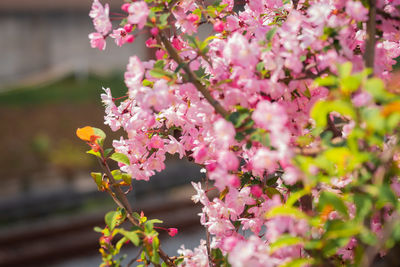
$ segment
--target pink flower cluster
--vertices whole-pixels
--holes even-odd
[[[200,55],[182,36],[198,32],[200,17],[193,12],[200,7],[196,1],[179,1],[172,13],[175,19],[175,26],[182,35],[171,36],[169,41],[182,59],[187,60],[192,71],[203,71],[208,77],[210,94],[229,112],[238,111],[238,106],[249,110],[255,128],[269,136],[270,144],[266,145],[258,139],[237,138],[238,128],[231,122],[220,116],[192,83],[185,80],[176,62],[161,49],[158,58],[164,60],[163,71],[178,74],[174,81],[167,77],[154,78],[151,72],[156,64],[156,60],[142,61],[136,56],[130,57],[125,76],[125,82],[128,89],[127,99],[117,105],[108,88],[101,97],[106,109],[105,123],[114,131],[122,128],[128,135],[112,142],[115,150],[126,155],[130,161],[130,165],[121,166],[121,170],[128,173],[136,180],[148,180],[151,176],[165,168],[166,154],[177,154],[181,157],[191,157],[197,163],[205,166],[207,178],[212,181],[219,192],[225,192],[224,197],[210,200],[201,185],[192,183],[197,193],[192,200],[202,203],[201,222],[213,237],[211,247],[220,249],[225,254],[229,253],[229,262],[234,266],[276,266],[301,255],[302,245],[291,246],[271,253],[267,245],[285,233],[300,237],[306,235],[310,227],[306,222],[283,216],[266,220],[265,213],[288,196],[288,187],[304,179],[300,172],[292,163],[297,138],[308,134],[314,122],[310,118],[310,109],[317,100],[324,99],[328,94],[328,88],[315,86],[313,77],[337,73],[337,64],[352,61],[354,72],[364,69],[363,54],[365,50],[367,10],[359,1],[331,0],[299,1],[296,8],[290,1],[272,0],[250,0],[239,13],[232,12],[233,1],[223,1],[226,5],[213,25],[215,33],[208,43],[209,48],[205,55]],[[376,49],[375,74],[383,78],[388,78],[395,58],[400,56],[399,22],[378,16],[381,22],[378,27],[384,37],[377,40]],[[104,38],[112,30],[108,16],[109,8],[95,0],[90,13],[97,32],[90,35],[92,47],[105,48]],[[129,25],[136,25],[141,30],[146,23],[150,10],[143,0],[123,5]],[[183,248],[179,252],[185,256],[185,266],[208,266],[208,257],[204,240],[194,251]],[[109,35],[120,46],[130,40],[126,28],[118,28]],[[264,190],[263,185],[276,173],[284,173],[276,179],[276,191],[272,195]],[[393,16],[400,16],[392,1],[378,1],[378,6]],[[367,93],[361,93],[353,97],[354,105],[368,105],[370,97]],[[241,182],[245,173],[254,181],[260,180],[258,185],[249,186]],[[151,47],[158,43],[152,38],[145,43]],[[347,258],[352,258],[346,250],[340,252]],[[354,247],[353,240],[347,247]],[[152,34],[156,36],[159,32],[153,30]],[[240,222],[240,227],[235,226],[235,222]]]

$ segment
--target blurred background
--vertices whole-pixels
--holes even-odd
[[[130,55],[136,54],[143,60],[152,56],[143,45],[146,36],[141,36],[132,44],[119,48],[109,40],[105,51],[91,49],[87,35],[95,30],[88,15],[92,0],[0,0],[0,149],[0,266],[98,266],[101,262],[98,243],[99,234],[93,231],[94,226],[104,227],[104,214],[116,207],[106,194],[98,191],[89,173],[99,170],[94,159],[84,152],[89,149],[75,135],[75,129],[88,125],[104,129],[108,136],[106,142],[109,147],[112,139],[119,138],[124,132],[113,133],[103,123],[104,109],[99,98],[103,87],[110,87],[115,97],[125,95],[126,89],[123,80],[123,73]],[[134,189],[130,194],[130,201],[137,211],[143,210],[148,217],[164,219],[164,227],[175,227],[179,229],[178,235],[173,238],[162,235],[164,249],[173,256],[182,243],[187,248],[194,248],[204,234],[197,215],[200,207],[194,207],[189,197],[194,193],[189,181],[200,181],[202,176],[198,167],[187,161],[169,157],[166,170],[152,178],[150,182],[134,182]],[[122,0],[112,0],[111,11],[119,12]],[[137,256],[133,248],[128,248],[125,252],[132,257]]]

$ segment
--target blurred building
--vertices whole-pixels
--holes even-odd
[[[0,6],[0,91],[11,85],[32,84],[57,78],[68,73],[75,73],[80,76],[84,76],[90,72],[105,74],[114,70],[120,70],[125,68],[128,56],[136,54],[143,59],[146,58],[146,50],[142,42],[145,36],[140,36],[134,44],[130,44],[120,48],[108,39],[106,51],[101,51],[91,48],[88,38],[88,34],[94,31],[91,20],[88,15],[93,0],[69,0],[65,1],[57,0],[0,0]],[[112,12],[120,12],[120,6],[123,1],[110,1]]]

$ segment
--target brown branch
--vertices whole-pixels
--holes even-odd
[[[376,34],[376,0],[369,0],[369,18],[367,24],[367,28],[366,47],[364,57],[365,66],[372,69],[372,73],[373,73],[374,65],[375,54]]]
[[[132,208],[126,196],[117,183],[114,178],[106,161],[98,158],[100,164],[103,170],[109,179],[113,188],[114,188],[114,192],[110,189],[107,190],[110,195],[119,207],[124,208],[127,212],[127,217],[130,222],[135,226],[139,226],[140,224],[132,215]],[[175,267],[176,265],[174,263],[166,253],[159,246],[159,254],[162,259],[167,265],[171,267]],[[104,160],[104,156],[102,152],[102,157]]]
[[[214,108],[216,112],[225,118],[229,115],[229,112],[223,108],[219,102],[215,99],[213,97],[205,86],[198,80],[196,76],[192,71],[187,63],[179,56],[177,52],[172,46],[167,38],[161,33],[157,37],[158,42],[162,43],[167,51],[169,55],[178,65],[182,66],[182,68],[188,76],[188,79],[204,97]]]
[[[374,259],[379,252],[384,246],[386,242],[391,236],[393,232],[393,230],[397,222],[399,221],[400,217],[398,213],[394,213],[392,219],[388,222],[385,225],[383,229],[384,229],[382,236],[374,246],[371,246],[367,247],[361,262],[361,267],[368,267],[372,264]]]
[[[340,137],[342,136],[342,132],[338,129],[337,128],[333,120],[331,118],[329,113],[327,116],[327,121],[328,125],[327,130],[331,131],[333,134],[332,139],[337,138],[335,137]]]

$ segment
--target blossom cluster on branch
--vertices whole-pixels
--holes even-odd
[[[180,248],[178,257],[162,257],[164,265],[203,266],[335,266],[351,264],[369,266],[377,254],[392,246],[400,239],[399,207],[399,140],[400,104],[398,79],[391,69],[400,53],[400,0],[358,1],[332,0],[249,0],[239,4],[231,0],[213,1],[193,0],[161,0],[127,1],[120,6],[122,11],[109,19],[109,6],[94,0],[90,13],[96,32],[89,34],[92,47],[105,50],[107,38],[112,38],[118,46],[129,45],[139,34],[148,34],[147,47],[156,49],[155,59],[143,61],[134,55],[130,57],[125,74],[127,93],[123,100],[113,98],[110,88],[105,88],[101,97],[105,107],[105,123],[114,131],[122,128],[127,136],[113,141],[114,155],[91,150],[105,165],[108,158],[118,161],[120,170],[93,176],[101,190],[109,190],[117,200],[125,196],[111,190],[131,184],[129,179],[146,180],[165,168],[166,154],[178,154],[180,158],[188,157],[205,168],[207,184],[193,183],[196,193],[192,200],[203,205],[200,221],[211,237],[194,250]],[[151,252],[152,241],[143,234],[135,244],[144,246],[142,261],[158,265],[158,246]],[[219,197],[208,198],[209,184],[213,184]],[[367,52],[372,47],[374,65],[366,65]],[[211,33],[202,41],[196,33],[203,31]],[[93,147],[97,140],[87,136],[86,140]],[[110,19],[121,21],[114,30]],[[110,267],[117,263],[111,259],[105,261]],[[126,183],[119,183],[112,175],[120,177]],[[136,216],[140,226],[143,216]],[[122,202],[121,207],[126,209],[128,204]],[[140,227],[133,231],[145,231]]]

